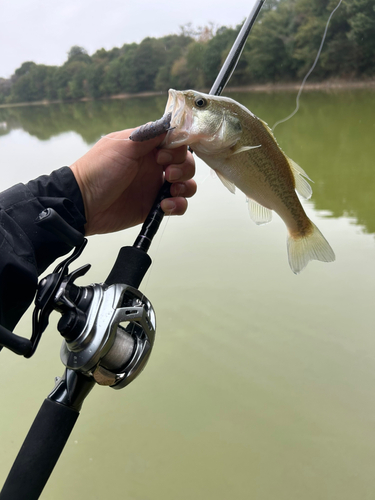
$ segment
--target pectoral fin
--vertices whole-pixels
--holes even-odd
[[[253,200],[249,198],[247,200],[249,213],[252,220],[258,225],[269,223],[272,219],[272,210],[265,207]]]
[[[261,145],[256,145],[258,146],[244,146],[240,147],[233,152],[232,155],[232,156],[249,150],[254,149],[261,147]]]
[[[219,172],[216,169],[215,171],[216,173],[219,178],[224,185],[231,193],[235,194],[235,189],[236,189],[235,185],[231,182]]]

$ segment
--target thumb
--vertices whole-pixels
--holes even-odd
[[[134,158],[139,158],[149,153],[154,149],[159,147],[163,141],[166,136],[166,132],[163,132],[162,134],[150,139],[142,141],[129,140],[128,144],[128,150],[129,154]],[[130,135],[134,131],[138,129],[130,129]]]

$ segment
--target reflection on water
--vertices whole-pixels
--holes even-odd
[[[184,217],[168,219],[150,250],[153,265],[141,288],[155,306],[158,324],[156,345],[147,368],[135,383],[120,392],[97,386],[87,399],[73,434],[44,492],[41,500],[120,498],[126,500],[371,500],[375,489],[373,466],[375,458],[375,345],[373,313],[375,258],[374,239],[375,223],[373,212],[374,105],[372,92],[355,91],[331,94],[303,93],[300,113],[276,129],[279,145],[315,179],[313,198],[303,206],[335,249],[337,262],[329,264],[313,262],[298,276],[292,275],[287,262],[284,223],[276,216],[270,225],[257,228],[248,217],[244,196],[229,193],[202,162],[197,160],[199,189]],[[0,109],[0,153],[17,148],[18,156],[8,155],[7,163],[22,171],[22,177],[34,176],[37,170],[49,171],[73,149],[84,149],[106,132],[160,118],[166,99],[162,96],[156,98],[7,109]],[[35,356],[27,361],[5,351],[0,354],[1,427],[0,476],[4,478],[40,405],[53,386],[53,377],[62,373],[55,316],[51,321]],[[121,246],[134,243],[136,228],[116,234],[93,237],[74,268],[90,262],[93,268],[78,284],[104,281]],[[271,125],[291,112],[295,101],[292,93],[269,94],[232,94]],[[15,330],[21,335],[30,336],[30,310]],[[28,161],[37,154],[38,170]],[[2,164],[2,185],[9,174]]]
[[[315,182],[313,200],[314,205],[317,209],[329,212],[334,217],[345,215],[353,218],[370,233],[375,233],[375,218],[372,201],[375,190],[375,143],[373,139],[375,130],[375,100],[373,91],[343,91],[334,93],[310,92],[302,95],[300,112],[291,120],[277,127],[276,136],[281,146],[287,154],[300,164]],[[87,144],[92,144],[104,134],[112,131],[135,126],[162,116],[167,96],[161,95],[156,97],[135,98],[126,100],[104,101],[7,108],[0,109],[0,135],[9,133],[15,129],[21,128],[31,135],[43,141],[63,133],[73,131],[80,135]],[[294,109],[295,97],[294,93],[231,93],[231,97],[244,104],[271,126],[279,119],[286,116]]]
[[[62,133],[73,131],[80,135],[87,144],[91,144],[99,139],[103,134],[139,125],[148,121],[158,119],[163,113],[166,100],[165,96],[136,98],[125,100],[99,101],[92,101],[76,103],[4,108],[0,109],[0,121],[7,125],[0,130],[0,135],[7,133],[14,129],[20,128],[41,140],[47,140]]]
[[[281,146],[288,155],[301,165],[314,181],[312,202],[317,209],[328,211],[336,218],[344,215],[355,218],[359,224],[365,227],[368,232],[375,233],[375,214],[373,208],[373,202],[375,190],[375,143],[373,139],[375,131],[375,93],[371,91],[345,91],[334,93],[311,92],[302,95],[300,111],[288,122],[277,127],[275,133]],[[242,99],[239,93],[232,97],[238,99],[271,125],[294,109],[295,102],[292,94],[279,94],[263,95],[260,103],[257,95],[247,95]]]

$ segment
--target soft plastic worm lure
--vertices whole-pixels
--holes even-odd
[[[129,139],[133,141],[140,142],[152,139],[161,135],[167,131],[170,127],[171,117],[171,113],[167,113],[161,118],[153,122],[143,125],[137,129],[130,135]]]

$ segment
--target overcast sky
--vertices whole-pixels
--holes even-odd
[[[147,36],[158,37],[172,33],[178,33],[181,25],[191,22],[195,26],[201,26],[212,22],[216,25],[234,26],[243,21],[251,11],[255,0],[164,0],[158,1],[144,0],[5,0],[0,0],[0,77],[9,78],[24,61],[33,61],[39,64],[60,65],[66,60],[69,49],[74,45],[83,46],[91,54],[102,47],[109,49],[122,46],[124,43],[139,42]]]

